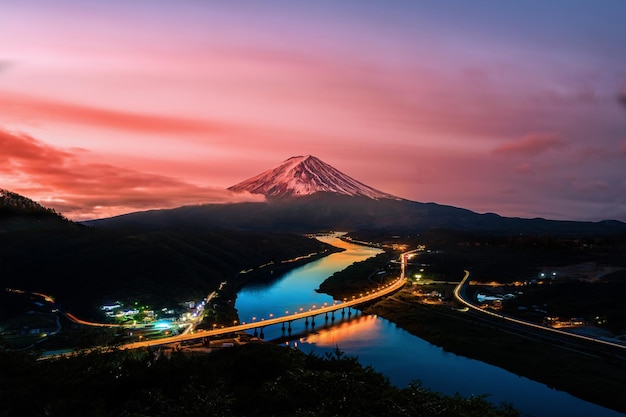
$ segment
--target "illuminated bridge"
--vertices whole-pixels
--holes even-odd
[[[285,323],[291,331],[291,322],[304,319],[306,324],[311,320],[311,325],[315,326],[315,318],[323,315],[326,320],[334,320],[336,312],[340,311],[343,317],[347,308],[349,316],[351,308],[381,298],[401,289],[406,284],[405,269],[407,262],[411,255],[419,251],[420,249],[402,253],[398,259],[401,266],[401,272],[400,277],[389,283],[378,287],[376,290],[368,291],[358,296],[354,296],[349,299],[345,298],[343,301],[335,300],[332,305],[323,305],[319,307],[314,306],[306,311],[298,311],[291,314],[287,313],[283,316],[273,317],[259,321],[230,326],[198,331],[194,333],[185,333],[169,337],[128,343],[114,348],[121,350],[175,344],[235,333],[244,331],[253,330],[256,335],[260,331],[263,338],[263,329],[268,326],[280,324],[285,328]],[[93,323],[80,320],[67,312],[66,316],[73,321],[80,324],[107,327],[113,327],[117,325]],[[71,356],[75,352],[66,352],[66,353],[43,356],[39,359],[47,359],[62,356]]]
[[[403,267],[401,276],[392,282],[380,287],[376,290],[370,291],[343,301],[336,300],[332,305],[322,306],[304,311],[300,311],[282,316],[236,325],[174,336],[165,338],[128,343],[117,348],[120,349],[133,349],[152,346],[157,346],[191,341],[216,336],[224,335],[244,331],[253,330],[257,332],[268,326],[280,324],[284,327],[286,325],[290,328],[293,321],[304,319],[306,324],[310,319],[313,326],[316,317],[322,316],[326,319],[330,318],[334,319],[335,314],[340,310],[343,315],[347,309],[350,315],[350,309],[355,306],[373,301],[396,291],[403,287],[406,282],[404,275],[404,269]]]

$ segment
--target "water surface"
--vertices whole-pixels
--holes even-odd
[[[497,403],[505,401],[511,403],[524,414],[530,414],[539,417],[567,416],[576,417],[614,417],[622,414],[579,399],[573,396],[483,362],[452,354],[413,335],[380,317],[352,313],[349,317],[337,313],[334,320],[325,321],[324,316],[317,317],[315,327],[307,325],[301,320],[293,323],[291,336],[296,338],[287,344],[297,347],[307,353],[312,351],[321,354],[338,348],[349,355],[357,356],[363,365],[370,365],[388,377],[397,386],[403,387],[415,380],[420,380],[425,387],[451,395],[457,393],[465,396],[487,394],[490,401]],[[377,255],[380,250],[347,243],[335,237],[319,238],[328,243],[345,248],[345,252],[333,254],[286,273],[270,284],[251,286],[240,291],[236,303],[241,321],[256,321],[298,310],[333,302],[332,297],[315,291],[324,280],[334,272],[343,269],[353,263]],[[264,329],[265,340],[271,340],[290,335],[287,329],[282,330],[280,326],[272,326]]]

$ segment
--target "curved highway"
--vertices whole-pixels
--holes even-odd
[[[514,318],[514,317],[504,315],[480,308],[463,297],[463,293],[470,274],[469,270],[465,270],[465,276],[457,286],[454,291],[454,294],[457,300],[472,310],[501,320],[530,328],[552,333],[561,336],[565,336],[583,341],[596,343],[610,347],[626,350],[626,345],[616,343],[604,340],[573,333],[567,332],[542,325]]]

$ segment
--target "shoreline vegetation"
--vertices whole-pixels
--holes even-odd
[[[455,354],[479,360],[566,392],[588,401],[626,414],[626,398],[622,395],[626,390],[626,362],[611,358],[594,358],[530,338],[501,331],[495,326],[488,327],[472,320],[449,306],[427,305],[418,303],[410,290],[405,288],[392,296],[363,308],[363,314],[376,314],[392,322],[412,334]],[[364,279],[384,267],[394,257],[389,252],[352,265],[330,277],[320,286],[320,290],[336,298],[340,298],[360,290],[365,290],[373,285],[370,280]]]

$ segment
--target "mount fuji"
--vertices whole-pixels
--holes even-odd
[[[99,227],[125,227],[159,229],[174,227],[209,230],[222,229],[273,231],[304,233],[328,230],[356,231],[361,230],[380,230],[400,232],[418,232],[433,229],[442,229],[483,232],[501,234],[600,234],[626,232],[626,224],[616,221],[592,222],[559,221],[540,219],[506,218],[493,213],[479,214],[466,209],[433,203],[424,203],[406,200],[375,189],[352,178],[312,155],[291,157],[273,168],[228,188],[231,192],[246,192],[265,195],[267,201],[224,204],[210,204],[134,213],[84,223]]]
[[[310,195],[319,192],[326,192],[350,196],[362,196],[377,200],[382,199],[392,199],[399,200],[399,198],[368,186],[352,178],[313,156],[295,156],[288,159],[277,166],[262,173],[228,188],[232,192],[249,192],[255,194],[262,194],[269,198],[277,198]]]

